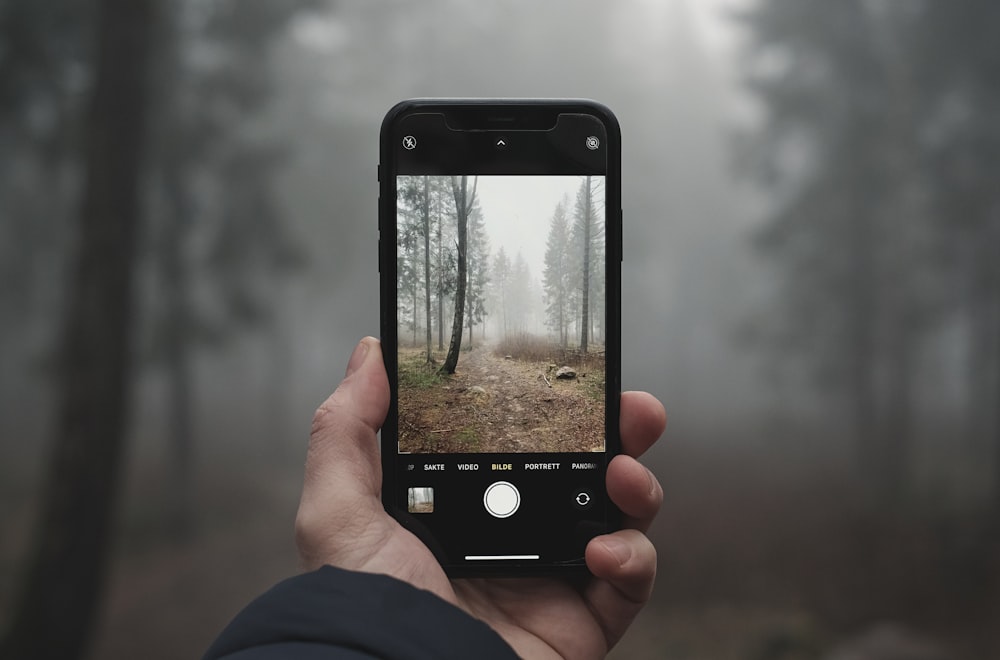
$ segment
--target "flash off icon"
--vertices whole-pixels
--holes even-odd
[[[588,136],[585,141],[586,147],[590,150],[597,150],[600,145],[599,139],[595,136]]]

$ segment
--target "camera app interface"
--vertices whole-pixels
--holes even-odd
[[[610,431],[609,392],[617,396],[617,291],[617,270],[608,272],[609,262],[618,268],[617,237],[618,198],[616,190],[608,191],[607,134],[598,118],[582,113],[564,113],[532,129],[481,130],[458,117],[428,111],[402,119],[392,138],[395,148],[393,248],[382,253],[382,260],[391,258],[395,299],[395,411],[385,455],[394,450],[392,508],[406,527],[421,538],[446,567],[471,572],[582,564],[586,542],[613,524],[604,484],[607,456],[616,446],[616,429]]]
[[[397,177],[397,250],[398,450],[400,454],[577,454],[605,451],[605,243],[604,182],[601,176],[474,175],[410,175]],[[572,469],[547,460],[527,469]]]

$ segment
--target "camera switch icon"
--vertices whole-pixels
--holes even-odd
[[[593,502],[593,496],[586,490],[581,489],[575,492],[572,499],[574,506],[578,509],[584,510],[589,508]]]

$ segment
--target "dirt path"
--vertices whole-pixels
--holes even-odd
[[[603,407],[603,372],[582,373],[574,380],[556,380],[548,363],[519,361],[496,356],[489,347],[478,347],[471,351],[462,353],[456,374],[429,388],[400,390],[400,445],[403,452],[570,452],[599,451],[604,449]]]

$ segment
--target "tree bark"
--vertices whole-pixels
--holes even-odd
[[[581,339],[580,349],[583,354],[588,353],[588,332],[590,324],[589,299],[591,240],[592,207],[591,190],[591,177],[587,175],[586,180],[585,211],[583,243],[583,267],[582,292]]]
[[[429,208],[429,178],[425,174],[423,190],[423,206],[422,210],[423,216],[424,252],[425,309],[426,341],[426,360],[429,364],[433,360],[432,349],[431,309],[430,294],[431,285],[430,278],[430,231]]]
[[[440,371],[453,375],[456,369],[464,330],[464,318],[465,297],[467,282],[467,264],[466,260],[468,216],[473,204],[475,196],[475,182],[470,196],[467,192],[467,176],[462,176],[460,185],[453,176],[452,186],[456,204],[457,236],[457,277],[451,338],[448,353]]]
[[[140,179],[148,103],[147,70],[151,27],[155,17],[156,0],[102,0],[99,5],[95,82],[87,119],[87,140],[83,151],[84,175],[76,261],[60,343],[60,377],[55,412],[54,440],[42,497],[42,507],[10,635],[0,649],[1,657],[77,659],[85,653],[98,610],[107,564],[107,553],[126,426],[133,326],[131,301],[136,234],[140,213]]]
[[[437,293],[438,344],[438,351],[444,351],[443,336],[443,319],[444,315],[443,306],[444,294],[443,271],[443,250],[442,221],[439,202],[437,217],[437,272],[438,276]]]

